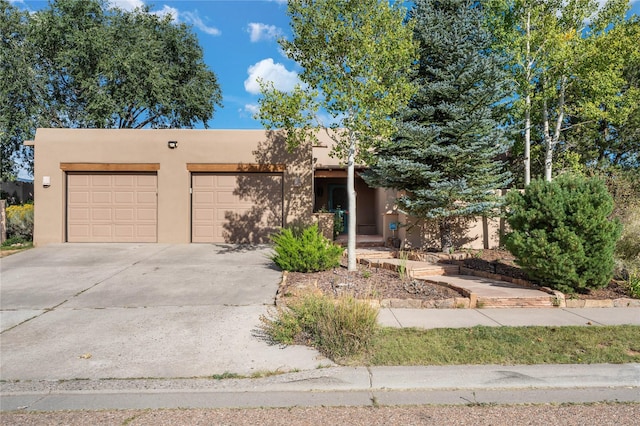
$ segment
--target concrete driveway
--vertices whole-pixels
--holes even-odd
[[[74,379],[204,377],[227,372],[248,375],[265,371],[311,369],[331,363],[309,348],[299,346],[282,348],[268,344],[256,334],[259,318],[272,305],[281,275],[268,258],[269,248],[201,244],[181,245],[146,244],[60,244],[37,248],[2,258],[0,280],[0,377],[4,380],[51,380]]]

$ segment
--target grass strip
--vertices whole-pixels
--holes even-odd
[[[427,330],[411,328],[407,329],[383,328],[377,332],[366,355],[355,355],[340,361],[350,365],[394,366],[419,365],[461,365],[500,364],[504,365],[523,364],[580,364],[603,363],[627,363],[640,362],[640,326],[622,326],[510,327],[487,327],[483,326],[459,329],[439,329]]]

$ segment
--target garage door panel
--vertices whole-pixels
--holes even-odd
[[[136,179],[136,186],[139,188],[145,188],[145,187],[151,190],[155,191],[157,184],[156,180],[155,175],[150,175],[152,176],[137,176]]]
[[[156,210],[154,209],[148,209],[140,208],[138,209],[137,210],[137,220],[140,221],[145,221],[155,226],[155,221],[157,214]],[[141,224],[141,226],[146,226],[142,224]]]
[[[131,223],[130,225],[115,225],[114,228],[114,232],[115,236],[119,237],[123,237],[130,238],[134,236],[135,236],[135,232],[134,227]]]
[[[90,173],[75,174],[71,173],[67,175],[67,241],[72,242],[157,242],[157,178],[156,174]]]
[[[118,221],[133,221],[135,218],[135,213],[133,209],[116,209],[115,212],[115,219]]]
[[[89,228],[90,229],[89,236],[91,238],[98,238],[102,237],[110,239],[112,236],[113,230],[111,225],[104,225],[96,224],[94,225],[90,225]]]
[[[214,202],[214,193],[212,192],[204,192],[204,191],[201,186],[200,190],[203,192],[195,192],[196,190],[194,187],[194,193],[193,195],[195,203],[200,206],[207,205],[212,205]]]
[[[215,173],[207,174],[193,173],[192,178],[192,242],[262,243],[268,242],[270,234],[276,231],[282,224],[282,174],[250,173]]]
[[[112,175],[89,175],[90,180],[89,181],[87,185],[93,187],[111,187],[112,185]]]
[[[118,204],[133,204],[134,202],[134,193],[132,192],[128,192],[117,191],[114,195],[115,202]]]
[[[137,228],[137,232],[140,237],[147,238],[155,238],[156,234],[156,226],[154,225],[138,225]]]
[[[68,210],[68,217],[70,220],[79,221],[88,221],[90,217],[90,210],[86,208],[74,208]]]
[[[112,202],[112,194],[111,192],[97,191],[93,191],[95,192],[91,192],[91,202],[94,204],[111,204]]]
[[[91,220],[94,221],[108,221],[112,220],[112,210],[107,208],[95,208],[91,209]]]
[[[232,191],[221,191],[217,193],[216,201],[218,202],[218,203],[230,205],[240,204],[240,201],[242,201],[242,199],[234,195]]]
[[[153,192],[137,192],[135,201],[139,204],[145,204],[154,205],[155,207],[156,197],[155,191]]]
[[[89,192],[81,191],[83,192],[78,192],[70,193],[68,196],[68,201],[71,205],[84,204],[88,204],[90,199],[90,195]]]

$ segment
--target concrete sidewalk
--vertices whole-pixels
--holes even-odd
[[[289,373],[260,379],[214,379],[73,381],[40,383],[41,389],[35,390],[32,383],[2,383],[1,411],[22,410],[35,411],[164,408],[277,407],[310,406],[361,406],[436,404],[588,403],[601,401],[640,402],[640,364],[595,365],[445,366],[417,367],[336,367]]]
[[[507,308],[485,309],[413,309],[385,308],[380,310],[379,323],[384,326],[405,328],[412,327],[429,329],[438,328],[460,328],[478,326],[587,326],[610,325],[640,325],[640,307],[628,307],[626,308]]]

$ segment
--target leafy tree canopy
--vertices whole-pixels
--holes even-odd
[[[215,75],[204,63],[202,50],[196,37],[186,25],[173,23],[170,16],[160,17],[149,12],[148,7],[130,12],[110,7],[106,0],[53,0],[47,8],[30,15],[22,12],[4,0],[0,0],[2,11],[2,98],[6,101],[0,113],[2,152],[2,176],[14,175],[21,154],[29,160],[30,153],[21,151],[20,143],[33,136],[36,127],[142,128],[147,127],[191,127],[198,123],[205,123],[214,116],[214,107],[221,104],[221,92]]]
[[[602,2],[591,0],[481,0],[489,19],[489,28],[494,36],[494,48],[503,52],[509,57],[509,67],[514,82],[515,120],[522,122],[525,168],[524,184],[528,183],[530,177],[527,151],[531,140],[531,170],[545,174],[545,179],[551,180],[554,161],[560,170],[578,162],[582,165],[600,166],[636,164],[640,147],[637,136],[638,108],[640,93],[633,70],[637,70],[640,45],[637,16],[625,21],[625,14],[629,5],[629,0],[609,0]]]

